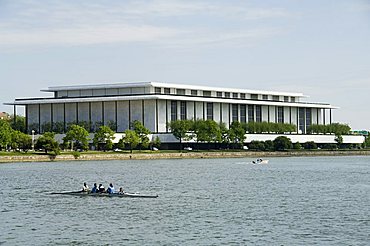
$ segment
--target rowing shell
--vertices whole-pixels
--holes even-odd
[[[156,198],[159,196],[157,195],[144,195],[137,193],[115,193],[111,194],[107,193],[94,193],[78,191],[72,191],[70,192],[54,192],[50,194],[55,195],[65,195],[80,196],[80,197],[84,196],[103,197],[118,197],[137,198]]]

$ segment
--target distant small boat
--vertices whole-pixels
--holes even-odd
[[[258,159],[254,161],[252,161],[252,164],[268,164],[269,162],[269,160]]]
[[[138,193],[111,193],[113,194],[105,193],[95,193],[79,191],[73,191],[69,192],[54,192],[50,194],[55,195],[62,195],[81,196],[85,196],[104,197],[117,197],[136,198],[156,198],[159,196],[157,195],[145,195]]]

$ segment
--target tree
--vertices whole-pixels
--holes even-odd
[[[229,131],[229,137],[232,143],[233,143],[239,147],[240,149],[243,144],[246,138],[245,135],[245,130],[240,122],[235,121],[231,123]]]
[[[336,134],[335,139],[334,139],[337,143],[339,147],[341,147],[343,143],[343,138],[340,134]]]
[[[54,122],[53,125],[53,132],[61,134],[64,133],[64,122]]]
[[[307,130],[308,133],[324,134],[329,133],[337,135],[345,135],[350,133],[351,128],[346,124],[336,123],[331,123],[333,124],[326,125],[322,125],[312,124]]]
[[[192,126],[192,129],[191,129],[194,133],[194,137],[196,138],[196,142],[198,143],[200,142],[204,142],[207,137],[207,132],[206,128],[205,121],[200,119],[196,119],[198,120],[195,120]]]
[[[245,124],[245,128],[246,132],[251,133],[268,133],[273,132],[278,133],[293,132],[297,131],[295,125],[291,124],[283,123],[261,122],[249,122]]]
[[[106,150],[112,149],[113,144],[112,140],[116,139],[115,138],[114,135],[114,131],[112,130],[107,126],[101,126],[95,134],[93,139],[93,143],[96,148],[99,149],[102,144],[104,152]]]
[[[213,120],[206,120],[206,128],[208,132],[208,136],[206,140],[206,142],[211,143],[221,142],[222,137],[221,134],[221,130],[218,124]]]
[[[278,151],[282,151],[285,150],[290,149],[292,148],[292,144],[290,139],[284,136],[280,136],[276,138],[273,141],[274,145],[274,149]]]
[[[36,144],[36,148],[40,149],[44,149],[44,150],[47,155],[48,151],[54,151],[55,155],[59,154],[59,146],[58,142],[54,139],[55,135],[54,133],[50,132],[45,132],[43,135],[38,138]]]
[[[370,147],[370,136],[367,136],[364,142],[364,147],[366,148]]]
[[[194,134],[196,137],[197,142],[204,142],[208,143],[208,149],[211,149],[210,148],[209,144],[213,142],[214,143],[223,141],[222,140],[222,135],[220,127],[221,126],[214,121],[212,120],[196,120],[193,125],[193,130]]]
[[[14,149],[20,149],[26,152],[31,148],[32,144],[32,139],[29,135],[16,130],[13,130],[11,136],[11,147]]]
[[[14,119],[14,115],[12,115],[11,118],[11,125],[12,129],[25,133],[26,133],[26,119],[25,117],[20,115],[16,115],[15,122]]]
[[[41,127],[41,132],[52,132],[53,128],[52,123],[50,122],[46,122],[42,124]]]
[[[171,121],[168,125],[168,126],[172,133],[175,137],[177,139],[180,141],[180,150],[182,150],[182,141],[185,139],[189,139],[189,137],[188,132],[191,130],[193,123],[191,120],[174,120],[176,121]]]
[[[117,130],[117,122],[111,120],[107,122],[107,126],[111,129],[116,132]]]
[[[140,150],[142,149],[140,148],[148,148],[150,142],[148,136],[151,133],[150,130],[145,127],[140,121],[136,120],[132,123],[133,130],[135,131],[139,138]]]
[[[225,124],[226,123],[221,122],[220,121],[219,126],[221,139],[220,140],[221,143],[224,144],[228,145],[230,143],[229,132],[229,128],[228,130]]]
[[[80,121],[76,124],[84,128],[86,131],[90,132],[91,130],[91,122],[89,121]]]
[[[138,135],[135,131],[131,130],[127,130],[124,132],[125,136],[121,139],[119,141],[119,146],[123,148],[124,148],[125,145],[128,145],[131,153],[132,153],[133,149],[134,148],[140,143],[140,139]]]
[[[12,138],[11,132],[12,134],[12,129],[10,125],[7,121],[3,120],[0,120],[0,149],[6,148],[4,149],[6,149],[9,144],[10,146],[11,140],[11,136]]]
[[[71,125],[66,135],[63,139],[64,142],[66,142],[70,141],[73,145],[73,149],[76,150],[80,148],[84,150],[87,150],[88,148],[88,143],[89,137],[88,139],[89,134],[87,130],[84,128],[80,126],[76,125]]]

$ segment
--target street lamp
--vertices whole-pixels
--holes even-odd
[[[34,151],[34,136],[35,130],[30,131],[32,132],[32,151]]]

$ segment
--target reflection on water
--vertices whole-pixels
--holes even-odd
[[[315,244],[369,244],[370,218],[370,157],[326,157],[310,158],[273,158],[268,165],[250,165],[251,160],[243,159],[206,159],[74,162],[1,164],[0,169],[1,184],[0,195],[0,244],[8,245],[21,244],[31,245],[60,244],[127,244],[131,245],[154,244],[200,244],[204,245],[225,244],[269,244],[280,245]],[[112,181],[117,188],[122,186],[126,191],[160,195],[158,199],[137,199],[98,197],[81,197],[50,195],[52,191],[80,190],[84,181],[91,187],[94,182],[107,185]]]

